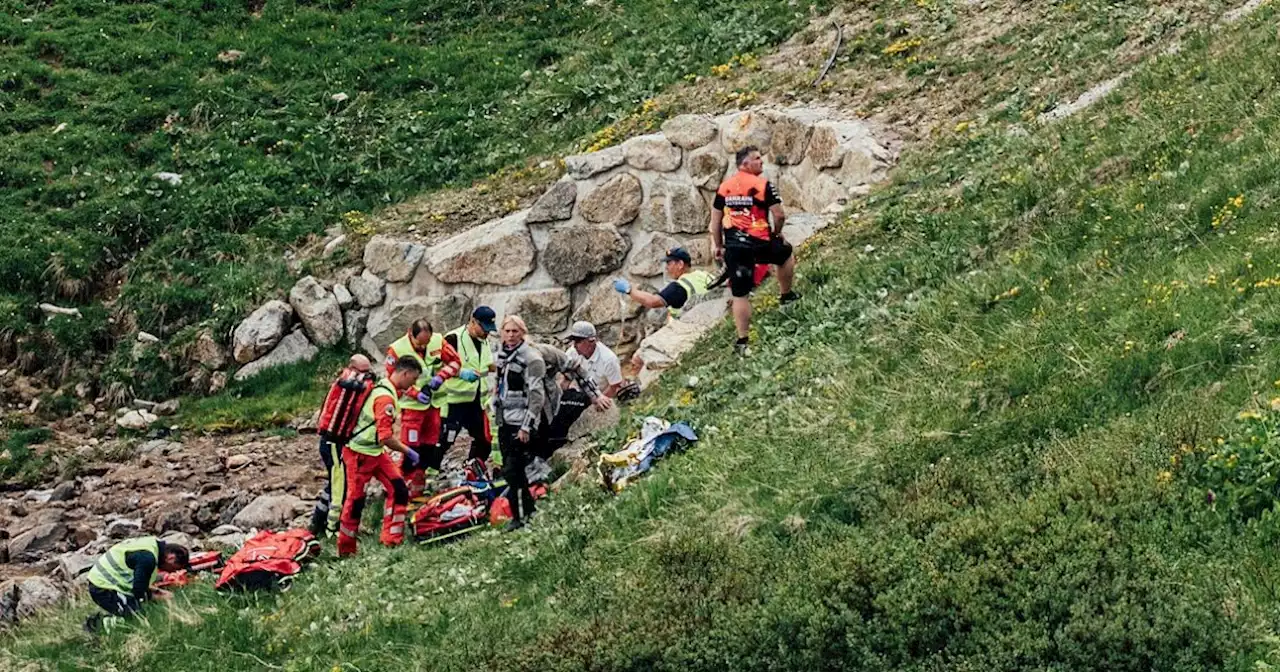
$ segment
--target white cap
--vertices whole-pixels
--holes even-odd
[[[568,337],[570,339],[593,339],[597,338],[597,331],[593,324],[586,321],[578,321],[571,326]]]

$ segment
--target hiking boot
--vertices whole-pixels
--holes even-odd
[[[89,634],[96,635],[102,631],[104,618],[103,614],[95,613],[87,618],[83,625],[83,629]]]
[[[525,521],[522,519],[511,519],[503,528],[504,533],[514,532],[525,527]]]
[[[790,291],[780,296],[779,304],[784,306],[800,300],[802,297],[798,292]]]

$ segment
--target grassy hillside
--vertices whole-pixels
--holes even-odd
[[[592,3],[549,1],[200,2],[2,1],[0,11],[0,232],[8,243],[0,251],[0,308],[6,357],[22,352],[27,371],[116,346],[115,339],[139,327],[167,339],[204,320],[219,333],[292,278],[284,262],[291,245],[340,221],[343,213],[368,211],[444,185],[460,183],[533,156],[560,151],[681,77],[743,52],[779,41],[828,3],[821,0],[781,10],[765,0],[646,0]],[[85,320],[58,318],[42,329],[37,301],[88,305],[101,295],[114,303],[87,310]],[[152,177],[159,170],[182,175],[182,185],[171,186]]]
[[[617,499],[581,487],[555,497],[530,531],[429,550],[365,548],[356,561],[321,563],[288,594],[227,599],[197,587],[138,627],[87,646],[76,627],[86,608],[64,611],[0,641],[8,669],[375,670],[497,669],[1264,670],[1280,664],[1280,568],[1274,526],[1276,431],[1271,399],[1280,380],[1279,230],[1275,222],[1280,104],[1277,11],[1267,8],[1241,26],[1199,40],[1145,68],[1113,98],[1073,120],[1049,127],[970,126],[903,167],[899,180],[808,250],[802,260],[804,302],[783,313],[762,298],[757,351],[749,361],[729,363],[729,330],[720,329],[638,409],[696,423],[705,440]],[[681,388],[686,373],[700,377],[697,388]]]

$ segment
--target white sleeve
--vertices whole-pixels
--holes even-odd
[[[604,369],[603,373],[609,385],[619,384],[623,382],[623,377],[619,360],[617,356],[611,353],[604,365]]]

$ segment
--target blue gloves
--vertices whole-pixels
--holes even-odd
[[[420,457],[418,453],[411,448],[405,448],[404,460],[402,464],[403,469],[407,470],[411,469],[418,464]]]
[[[479,380],[479,375],[476,371],[469,369],[463,369],[458,376],[465,382],[474,382]]]
[[[437,375],[431,378],[428,384],[429,389],[432,391],[438,390],[443,384],[444,380],[441,376]]]
[[[417,395],[417,399],[420,403],[425,404],[430,404],[432,396],[431,394],[431,390],[421,390]]]
[[[631,285],[629,281],[622,278],[614,280],[613,286],[616,291],[622,294],[629,294],[631,290]]]

